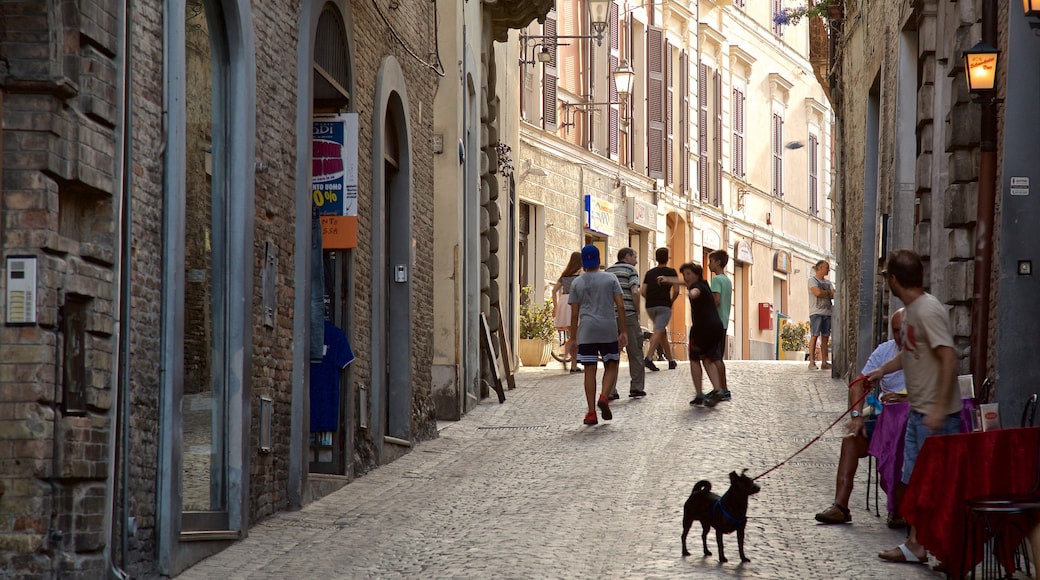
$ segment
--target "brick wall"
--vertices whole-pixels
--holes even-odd
[[[4,255],[28,253],[40,256],[39,326],[0,328],[0,569],[41,577],[101,577],[106,486],[116,484],[107,480],[113,380],[119,196],[116,169],[116,128],[119,123],[116,1],[86,0],[56,15],[44,1],[0,5],[0,87],[3,91],[2,244]],[[250,454],[249,521],[255,522],[288,506],[292,357],[295,197],[298,5],[284,0],[255,6],[257,106],[256,157],[269,167],[255,177],[255,206]],[[134,3],[133,36],[133,211],[131,268],[129,509],[138,529],[130,540],[128,570],[134,577],[156,574],[157,476],[159,469],[163,187],[163,16],[161,3]],[[411,126],[413,233],[416,266],[413,271],[413,335],[391,339],[412,341],[413,439],[421,440],[437,436],[429,393],[432,325],[432,277],[427,267],[432,257],[432,100],[438,77],[394,41],[373,6],[360,4],[354,14],[355,109],[361,113],[359,248],[353,252],[356,276],[354,384],[370,382],[371,291],[372,125],[376,72],[384,56],[397,57],[407,78]],[[54,394],[58,307],[70,296],[86,301],[86,415],[66,416]],[[420,55],[431,54],[432,5],[407,6],[386,14],[410,51]],[[277,255],[275,326],[262,326],[262,270],[265,244],[271,242]],[[274,400],[273,452],[265,456],[255,453],[259,395]],[[358,431],[357,473],[374,468],[371,435]]]
[[[0,45],[3,103],[2,247],[4,256],[27,254],[38,256],[38,327],[0,327],[0,455],[3,467],[0,471],[0,569],[33,576],[92,577],[102,576],[106,482],[114,342],[114,260],[118,238],[114,210],[117,206],[114,129],[116,125],[114,8],[105,2],[82,2],[84,11],[55,11],[50,2],[3,3],[0,12],[4,25]],[[74,336],[82,347],[85,372],[76,374],[73,381],[62,381],[57,358],[64,335],[60,308],[72,299],[82,306],[82,328]],[[63,406],[74,402],[61,388],[77,386],[76,414],[65,412]]]

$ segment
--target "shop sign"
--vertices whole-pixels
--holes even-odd
[[[743,239],[735,243],[734,254],[735,260],[749,264],[753,264],[753,254],[751,244]]]
[[[358,157],[358,113],[345,113],[336,115],[317,117],[313,123],[312,142],[312,203],[321,218],[322,230],[322,246],[326,249],[344,249],[357,247]]]
[[[773,264],[773,270],[783,273],[790,273],[790,263],[791,257],[789,252],[783,251],[776,251],[774,255]]]
[[[652,231],[656,229],[657,206],[634,198],[628,198],[627,217],[630,226]]]
[[[588,194],[584,197],[584,227],[591,231],[608,235],[613,233],[612,229],[613,209],[611,202],[598,199]]]
[[[713,229],[705,229],[703,232],[702,244],[705,249],[717,250],[722,248],[721,235]]]

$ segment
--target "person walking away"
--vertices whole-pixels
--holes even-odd
[[[572,308],[570,334],[574,338],[568,343],[569,351],[584,367],[584,387],[586,396],[587,410],[584,420],[584,425],[594,425],[598,423],[595,410],[598,406],[603,420],[612,420],[612,415],[608,401],[610,391],[616,381],[621,349],[627,346],[627,330],[624,304],[620,285],[616,276],[600,270],[600,253],[595,245],[589,244],[582,249],[581,257],[584,274],[572,283],[569,301]],[[604,364],[601,393],[598,401],[595,400],[597,373],[597,362],[601,358]]]
[[[726,370],[724,361],[726,354],[728,327],[732,303],[733,291],[732,282],[724,272],[729,260],[728,254],[723,250],[715,250],[709,254],[708,263],[709,269],[713,275],[710,282],[710,287],[719,316],[723,326],[723,335],[721,356],[716,362],[722,401],[727,401],[731,399],[726,376]]]
[[[571,320],[571,308],[568,301],[571,285],[581,272],[582,265],[580,252],[574,251],[571,255],[569,260],[563,271],[551,290],[553,311],[554,325],[559,333],[566,333],[569,329]],[[577,367],[577,360],[573,356],[570,361],[570,373],[582,372]]]
[[[637,255],[634,249],[625,247],[617,253],[618,262],[607,268],[606,272],[613,274],[617,277],[622,290],[627,332],[627,345],[625,349],[629,364],[630,382],[629,397],[636,398],[645,396],[645,370],[643,360],[641,329],[639,322],[640,294],[640,278],[635,266],[637,262]],[[610,394],[610,400],[614,400],[619,398],[615,383]]]
[[[849,390],[850,419],[847,425],[848,435],[843,438],[839,457],[834,500],[831,506],[815,515],[815,521],[826,524],[851,523],[851,513],[848,508],[859,460],[866,457],[874,422],[883,410],[883,404],[869,408],[873,413],[865,412],[864,396],[869,388],[865,381],[854,381]],[[901,342],[901,332],[905,310],[901,308],[892,314],[890,322],[889,340],[879,345],[870,356],[861,373],[866,375],[898,354]],[[890,403],[906,400],[906,386],[903,370],[897,370],[882,377],[880,383],[880,403]],[[889,499],[888,528],[905,528],[905,522],[898,514],[898,508],[894,497]],[[868,420],[867,414],[874,415]]]
[[[831,364],[827,362],[828,354],[828,344],[831,330],[832,301],[835,296],[835,290],[833,284],[826,277],[830,270],[829,262],[820,259],[814,266],[814,274],[808,278],[808,286],[810,294],[809,307],[811,334],[809,345],[809,361],[808,368],[812,370],[817,369],[816,361],[817,353],[816,347],[819,340],[821,369],[831,369]]]
[[[716,363],[721,357],[723,329],[709,284],[703,278],[703,269],[699,264],[685,263],[679,268],[683,279],[662,277],[657,281],[678,286],[685,286],[690,301],[692,323],[689,335],[689,351],[691,374],[696,394],[690,405],[705,405],[713,408],[722,398]],[[702,393],[703,373],[707,374],[713,388],[706,396]]]
[[[678,274],[675,269],[667,266],[669,259],[669,250],[666,246],[655,250],[655,259],[658,265],[650,270],[645,274],[641,292],[645,302],[646,311],[652,321],[653,333],[646,353],[656,353],[658,348],[663,349],[667,356],[669,369],[675,369],[677,364],[671,351],[667,336],[667,328],[672,316],[672,306],[679,293],[678,287],[670,284],[660,284],[656,281],[662,276],[677,279]],[[654,371],[660,370],[649,358],[644,358],[643,362],[647,369]]]
[[[867,375],[871,382],[880,381],[885,375],[900,369],[904,370],[910,411],[904,441],[904,458],[901,482],[904,486],[908,483],[918,455],[925,439],[930,436],[957,433],[961,431],[961,403],[956,381],[957,358],[947,311],[941,301],[923,290],[923,264],[918,254],[906,249],[890,252],[886,262],[887,269],[882,272],[893,294],[903,302],[906,314],[903,323],[900,353]],[[892,549],[878,553],[881,559],[892,562],[909,563],[924,562],[927,557],[926,550],[917,540],[917,526],[911,526],[907,541]],[[898,501],[902,497],[901,486],[897,486],[896,496]],[[933,481],[927,485],[940,485]]]

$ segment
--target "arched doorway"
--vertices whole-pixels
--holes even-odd
[[[371,421],[373,437],[380,463],[391,461],[411,444],[412,374],[412,321],[411,292],[414,262],[412,243],[412,165],[406,84],[399,63],[392,57],[385,57],[377,75],[376,106],[373,117],[373,155],[372,314],[372,394]]]
[[[347,8],[328,1],[322,8],[315,27],[311,71],[313,135],[310,160],[312,165],[312,192],[318,192],[316,199],[321,200],[321,191],[330,183],[348,185],[353,182],[355,194],[351,209],[346,199],[339,205],[313,203],[323,220],[333,220],[350,234],[322,239],[322,250],[310,253],[311,289],[310,329],[312,342],[322,348],[321,364],[317,364],[313,350],[310,378],[310,426],[308,468],[311,473],[347,475],[351,473],[354,443],[355,406],[350,371],[342,372],[340,366],[346,359],[334,360],[328,353],[341,350],[328,347],[354,335],[354,278],[357,237],[357,177],[358,125],[354,111],[351,39]],[[339,136],[332,138],[325,134],[329,129]],[[353,166],[353,172],[343,170]]]
[[[666,245],[669,249],[670,261],[669,265],[678,271],[680,265],[690,260],[690,248],[687,222],[679,213],[671,212],[666,215]],[[668,330],[669,342],[673,344],[672,355],[678,360],[685,360],[689,357],[685,347],[689,324],[689,319],[688,315],[689,307],[688,299],[680,296],[673,305],[673,311]]]

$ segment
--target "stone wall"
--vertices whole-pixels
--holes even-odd
[[[916,160],[913,200],[904,200],[903,207],[915,207],[913,246],[925,262],[925,287],[951,308],[950,316],[959,358],[959,373],[967,373],[970,341],[970,321],[978,160],[978,112],[966,93],[960,54],[973,43],[972,27],[977,25],[976,1],[962,0],[955,2],[917,0],[894,10],[868,10],[860,2],[846,2],[846,14],[838,44],[839,65],[835,107],[838,118],[839,184],[836,199],[838,249],[840,266],[848,281],[839,299],[846,323],[840,343],[845,348],[834,357],[856,368],[858,355],[874,346],[860,344],[865,336],[855,322],[865,307],[874,319],[886,316],[890,308],[887,287],[870,272],[861,271],[861,256],[878,248],[877,239],[864,239],[863,207],[864,183],[870,181],[864,159],[872,155],[878,156],[878,214],[892,214],[898,204],[894,171],[897,148],[915,148]],[[915,34],[917,69],[915,143],[898,143],[897,104],[899,86],[899,55],[901,34]],[[878,151],[867,151],[868,96],[873,92],[879,101]],[[875,297],[883,290],[880,302]]]

